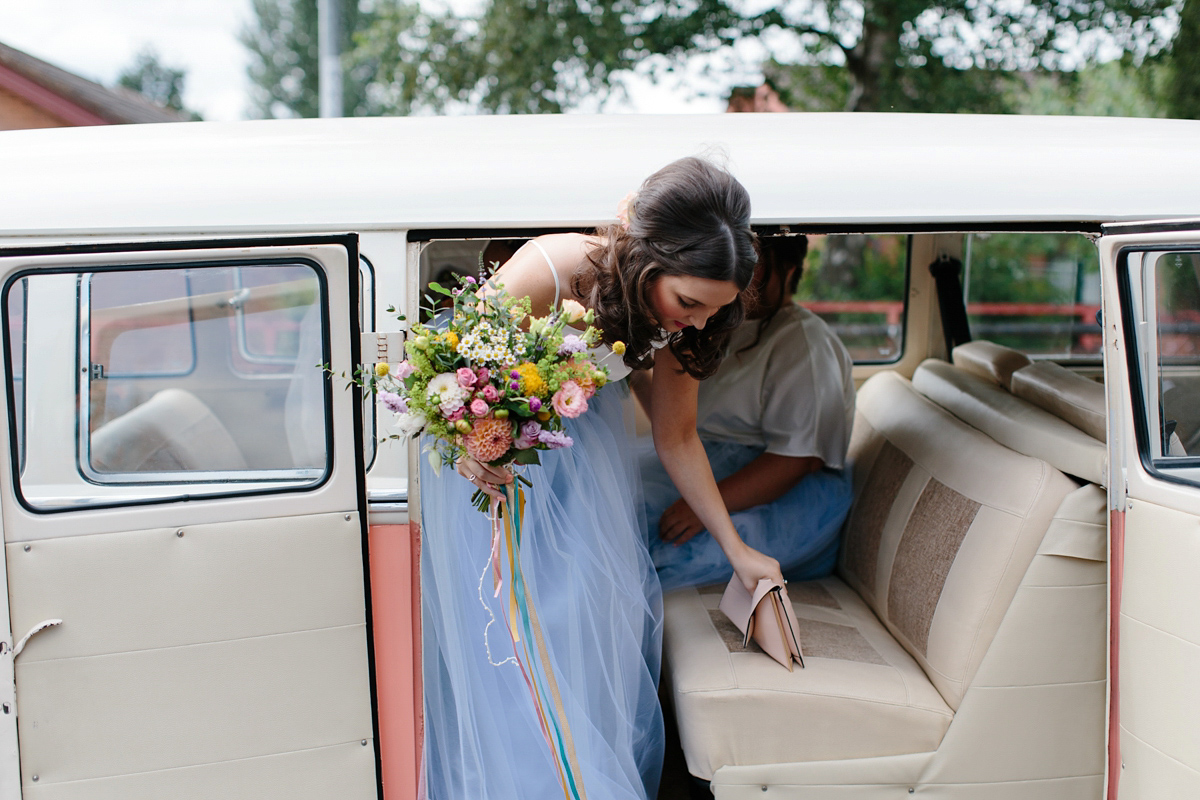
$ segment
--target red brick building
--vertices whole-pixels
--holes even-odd
[[[131,90],[108,88],[50,64],[13,48],[0,44],[0,130],[95,125],[184,121],[186,117],[172,110],[157,106]]]

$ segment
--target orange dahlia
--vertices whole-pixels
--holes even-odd
[[[491,462],[503,456],[513,444],[512,423],[505,419],[487,417],[475,421],[472,430],[463,438],[468,454],[481,462]]]

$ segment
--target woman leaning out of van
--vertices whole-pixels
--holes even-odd
[[[656,690],[661,646],[661,591],[648,551],[632,430],[632,404],[625,378],[633,367],[653,366],[654,441],[665,468],[749,589],[765,576],[781,579],[778,561],[745,545],[729,519],[696,431],[697,384],[718,367],[728,334],[744,316],[739,294],[750,282],[756,261],[748,194],[730,174],[700,159],[682,159],[651,175],[632,199],[626,219],[593,235],[563,234],[534,239],[499,270],[494,280],[515,297],[528,296],[538,317],[570,298],[593,310],[605,343],[626,342],[623,360],[601,347],[612,380],[589,401],[589,412],[565,422],[574,446],[545,452],[525,504],[521,538],[522,571],[539,624],[538,664],[529,670],[513,657],[513,643],[503,634],[503,600],[483,590],[479,571],[488,561],[488,523],[469,502],[477,485],[492,493],[512,476],[468,457],[457,463],[462,478],[422,465],[424,659],[426,783],[431,800],[581,797],[642,800],[656,796],[665,738]]]
[[[747,320],[731,334],[727,355],[716,374],[699,386],[698,429],[727,509],[744,541],[778,558],[789,580],[811,580],[831,574],[837,557],[838,534],[853,500],[853,481],[846,457],[856,407],[850,354],[829,326],[816,315],[793,302],[807,250],[805,236],[775,236],[760,240],[760,259],[748,297]],[[729,581],[731,570],[718,545],[671,482],[652,449],[642,446],[641,469],[650,535],[650,550],[664,591]],[[644,407],[648,404],[646,372],[633,373],[630,382]]]

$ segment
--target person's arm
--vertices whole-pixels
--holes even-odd
[[[736,574],[748,591],[753,591],[761,577],[783,581],[778,561],[746,545],[734,527],[726,509],[696,429],[698,381],[683,372],[668,347],[657,351],[651,387],[651,421],[656,451],[669,476],[703,525],[714,537],[730,562]]]
[[[739,470],[716,484],[728,512],[732,513],[775,501],[796,486],[803,478],[822,469],[825,463],[818,457],[795,457],[764,453]],[[681,498],[665,510],[660,520],[660,537],[677,545],[683,544],[706,528],[686,501]]]

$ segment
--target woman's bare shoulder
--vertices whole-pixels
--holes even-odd
[[[594,238],[580,233],[565,233],[540,236],[522,246],[494,275],[494,281],[513,296],[530,298],[534,314],[544,314],[554,303],[556,281],[551,269],[557,274],[560,298],[569,296],[571,278],[584,260]]]

